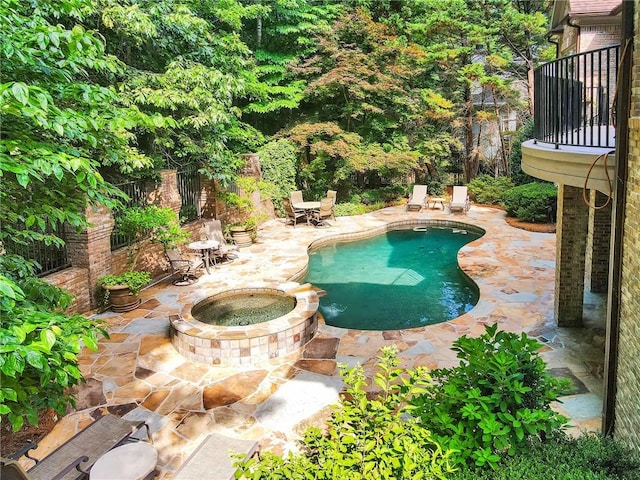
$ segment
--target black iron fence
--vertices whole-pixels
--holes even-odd
[[[35,274],[40,277],[62,270],[71,266],[71,262],[67,252],[66,246],[48,245],[43,241],[34,241],[24,244],[15,242],[8,237],[3,245],[7,253],[19,255],[28,260],[36,262],[35,269]],[[46,234],[52,234],[62,239],[66,243],[66,236],[64,226],[59,226],[55,229],[49,227]]]
[[[534,74],[534,98],[535,138],[539,141],[558,145],[590,146],[610,148],[615,147],[615,131],[612,112],[617,80],[617,70],[620,52],[620,46],[613,46],[569,56],[547,63],[537,68]]]
[[[181,223],[187,223],[195,220],[201,217],[200,204],[200,178],[197,166],[191,166],[177,172],[177,178],[178,190],[182,198],[181,209],[179,215]]]

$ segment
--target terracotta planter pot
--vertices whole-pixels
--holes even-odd
[[[242,229],[242,230],[231,229],[231,236],[234,242],[237,246],[241,248],[251,246],[253,242],[252,240],[253,230],[246,230]]]
[[[111,308],[114,312],[127,312],[135,309],[141,304],[141,298],[137,295],[132,294],[128,286],[126,285],[113,285],[111,286],[104,286],[105,289],[109,290],[109,297]]]

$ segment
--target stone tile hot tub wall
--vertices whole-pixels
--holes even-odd
[[[171,341],[176,350],[190,360],[211,365],[234,366],[255,364],[284,356],[297,351],[313,338],[318,326],[317,312],[319,303],[318,296],[311,286],[307,284],[291,290],[285,290],[270,288],[245,288],[229,290],[215,295],[216,298],[242,294],[259,294],[270,293],[290,295],[296,298],[296,307],[286,315],[266,322],[243,326],[219,326],[206,324],[191,317],[190,311],[183,314],[170,316],[171,334]]]

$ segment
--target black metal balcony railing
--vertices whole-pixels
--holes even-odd
[[[534,71],[534,95],[535,139],[542,142],[552,143],[556,145],[590,146],[609,148],[615,147],[615,130],[611,113],[615,94],[620,50],[618,45],[569,56],[544,64]]]

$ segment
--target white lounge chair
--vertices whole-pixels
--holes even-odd
[[[414,185],[412,194],[407,204],[406,208],[409,212],[414,210],[419,211],[425,206],[425,204],[427,197],[427,185]]]
[[[466,214],[469,208],[469,199],[467,190],[467,186],[454,186],[453,191],[452,198],[450,202],[449,207],[450,212],[453,212],[455,210],[459,210]]]

